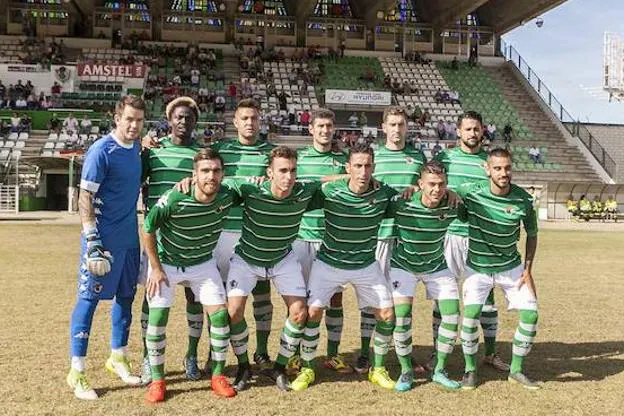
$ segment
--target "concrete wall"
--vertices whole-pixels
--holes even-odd
[[[624,184],[624,125],[598,124],[584,124],[597,141],[599,142],[614,160],[617,166],[616,173],[614,179],[617,184]]]

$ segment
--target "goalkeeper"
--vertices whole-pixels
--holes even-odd
[[[140,258],[136,208],[141,180],[141,166],[139,137],[143,127],[145,106],[142,99],[133,95],[122,98],[117,104],[114,117],[116,127],[114,131],[98,140],[88,151],[84,162],[80,186],[79,209],[82,226],[81,253],[78,275],[77,298],[71,319],[70,337],[71,353],[71,369],[66,380],[77,398],[85,400],[95,400],[98,396],[85,377],[85,360],[93,316],[99,300],[113,300],[111,311],[112,328],[111,339],[111,354],[105,365],[106,369],[128,385],[139,385],[140,378],[132,375],[126,353],[131,317],[131,309],[136,289]]]

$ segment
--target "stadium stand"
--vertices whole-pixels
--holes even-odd
[[[584,123],[588,130],[598,141],[614,158],[618,167],[615,177],[616,183],[624,183],[624,126],[619,125],[595,124]]]

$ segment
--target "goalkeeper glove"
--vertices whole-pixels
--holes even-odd
[[[98,232],[96,228],[91,228],[84,231],[87,247],[86,257],[87,263],[87,268],[89,272],[96,276],[102,276],[110,272],[113,259],[113,257],[109,251],[104,248]]]

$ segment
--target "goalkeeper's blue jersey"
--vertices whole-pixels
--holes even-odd
[[[141,147],[138,140],[129,146],[118,141],[111,133],[96,141],[87,152],[82,170],[80,188],[95,194],[93,202],[96,216],[98,230],[105,248],[112,250],[128,249],[139,247],[139,242],[136,207],[141,183],[141,162],[140,153]]]

